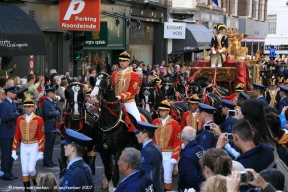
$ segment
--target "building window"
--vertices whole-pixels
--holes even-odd
[[[238,0],[234,0],[234,2],[232,10],[232,15],[233,15],[237,16],[238,12]]]
[[[257,19],[258,19],[259,7],[259,0],[255,0],[254,5],[254,18]]]
[[[261,0],[261,14],[260,12],[261,17],[260,20],[264,20],[265,18],[264,19],[265,7],[265,1],[263,0]]]
[[[254,0],[248,0],[248,15],[246,16],[251,17],[252,17],[252,1]]]
[[[276,29],[277,15],[267,15],[267,20],[269,29],[268,27],[268,34],[276,34]]]

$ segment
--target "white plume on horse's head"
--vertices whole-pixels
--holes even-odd
[[[92,92],[91,91],[91,95],[90,96],[92,101],[94,102],[98,102],[98,98],[97,98],[99,94],[99,86],[102,79],[100,78],[96,78],[96,82]]]

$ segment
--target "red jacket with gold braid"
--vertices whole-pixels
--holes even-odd
[[[136,100],[134,98],[137,93],[138,93],[139,87],[140,89],[141,80],[139,76],[136,72],[134,72],[129,68],[123,75],[121,70],[113,72],[112,77],[111,79],[115,86],[115,92],[117,96],[119,95],[124,103],[128,103],[133,102]]]
[[[185,126],[189,126],[193,127],[196,131],[200,131],[202,129],[203,123],[199,120],[200,116],[200,113],[196,112],[196,114],[194,117],[190,111],[186,111],[188,112],[184,112],[181,120],[181,125],[180,127],[182,133],[182,131]]]
[[[162,124],[162,119],[160,118],[153,120],[152,124],[158,127],[155,132],[153,140],[155,144],[159,146],[161,152],[173,152],[171,158],[172,158],[178,161],[179,156],[180,154],[182,141],[181,143],[181,133],[179,125],[179,123],[169,116],[164,126]]]
[[[19,145],[20,138],[22,143],[28,144],[37,143],[38,141],[38,151],[40,152],[44,152],[44,144],[45,140],[44,129],[44,123],[42,118],[34,114],[33,115],[30,121],[26,123],[26,115],[21,116],[17,118],[16,123],[16,127],[12,148],[12,150],[17,150],[17,149]]]

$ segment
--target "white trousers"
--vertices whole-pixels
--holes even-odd
[[[22,171],[22,176],[35,176],[36,174],[36,168],[35,170],[38,153],[38,143],[29,144],[25,144],[21,142],[21,147],[20,152]]]
[[[162,164],[163,164],[164,179],[164,183],[168,184],[171,183],[172,183],[172,175],[174,166],[175,165],[171,163],[171,160],[172,152],[162,152],[163,160]]]
[[[131,102],[129,103],[124,103],[125,107],[126,107],[126,111],[132,115],[137,121],[141,121],[140,113],[137,107],[135,102]]]

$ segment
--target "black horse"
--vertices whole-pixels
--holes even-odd
[[[73,82],[69,86],[65,91],[65,97],[67,100],[67,105],[64,112],[62,120],[58,124],[60,131],[61,136],[61,140],[65,139],[65,130],[68,128],[82,133],[90,137],[95,141],[94,133],[95,129],[94,130],[93,124],[87,123],[85,119],[86,115],[85,108],[84,103],[85,105],[85,97],[83,89],[81,83]],[[87,147],[87,154],[83,158],[85,162],[89,165],[93,174],[95,174],[95,162],[96,156],[93,150],[94,146],[94,142]],[[64,153],[64,149],[62,145],[61,150],[61,163],[62,167],[67,167],[67,158]]]
[[[119,181],[119,171],[117,163],[122,151],[126,147],[134,147],[139,149],[140,147],[134,133],[127,126],[127,117],[125,113],[122,109],[122,105],[116,97],[114,86],[111,81],[110,75],[102,71],[97,76],[94,83],[90,81],[95,86],[91,94],[92,100],[95,96],[99,103],[99,112],[100,110],[99,118],[96,124],[96,140],[98,144],[98,149],[101,156],[104,167],[104,172],[107,180],[113,182],[113,187],[116,187]],[[150,114],[146,111],[144,109],[138,108],[140,113],[151,123],[152,120]],[[131,115],[130,118],[133,125],[136,125],[136,121]]]

